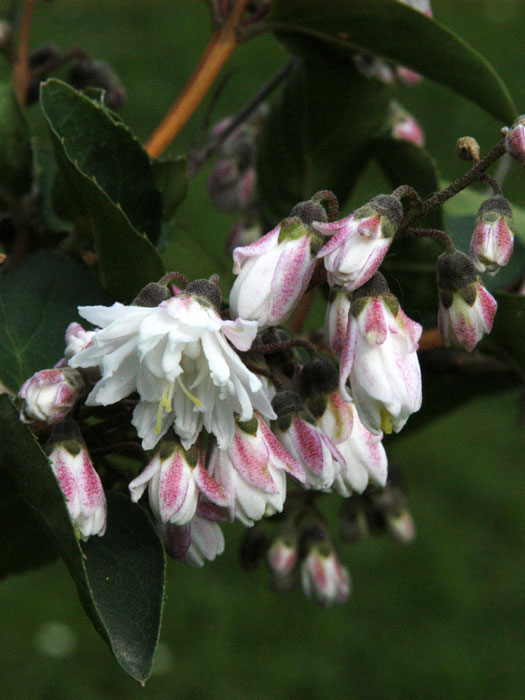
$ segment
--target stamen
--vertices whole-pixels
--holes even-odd
[[[197,408],[199,408],[202,406],[202,402],[195,396],[189,391],[180,378],[178,375],[177,380],[177,381],[186,396],[194,403]]]

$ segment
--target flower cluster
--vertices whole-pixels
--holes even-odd
[[[274,587],[283,590],[299,580],[306,594],[324,605],[345,600],[350,590],[350,576],[340,562],[332,539],[314,500],[322,494],[334,492],[353,505],[346,507],[348,540],[380,520],[398,540],[409,541],[415,532],[403,495],[389,477],[383,435],[400,431],[422,402],[422,382],[417,350],[423,326],[408,317],[378,270],[405,221],[408,206],[402,202],[406,189],[400,188],[391,194],[379,195],[339,220],[334,193],[323,191],[293,207],[289,215],[266,235],[233,251],[235,282],[225,305],[216,275],[189,283],[176,272],[146,286],[129,305],[79,307],[79,314],[94,327],[90,331],[73,322],[67,329],[64,357],[51,369],[39,371],[24,383],[19,392],[21,420],[52,431],[46,449],[79,538],[105,534],[106,504],[101,478],[88,454],[107,450],[108,438],[116,432],[142,456],[142,466],[131,480],[123,473],[133,503],[147,495],[150,512],[168,553],[179,561],[198,567],[224,550],[223,522],[238,520],[252,532],[243,551],[248,562],[265,557]],[[509,260],[512,249],[512,211],[502,196],[495,196],[480,208],[470,250],[471,258],[455,249],[447,237],[447,250],[438,258],[439,324],[445,345],[459,344],[470,351],[491,327],[496,304],[481,282],[476,271],[494,273]],[[280,328],[298,307],[310,287],[324,284],[328,295],[323,335],[314,335],[315,344]],[[270,541],[259,522],[273,520],[280,524]],[[181,286],[169,287],[176,276]]]

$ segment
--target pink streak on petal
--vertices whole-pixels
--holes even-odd
[[[293,421],[294,435],[298,451],[307,469],[318,475],[322,475],[324,466],[322,442],[318,433],[314,430],[303,420],[294,416]]]
[[[232,463],[241,476],[250,484],[256,488],[269,493],[279,493],[272,478],[268,467],[269,463],[269,459],[268,450],[261,440],[257,444],[244,438],[236,432],[233,443],[229,449]]]
[[[228,496],[224,488],[207,472],[200,460],[194,471],[193,476],[199,489],[203,495],[216,505],[225,507],[228,506],[229,500]]]

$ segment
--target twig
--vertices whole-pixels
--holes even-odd
[[[27,92],[31,77],[29,65],[29,41],[35,0],[26,0],[24,7],[20,30],[17,56],[13,68],[13,86],[18,99],[21,105],[26,105],[26,100]]]
[[[238,0],[225,24],[213,34],[194,72],[169,112],[147,142],[145,148],[151,157],[157,157],[165,150],[181,129],[200,103],[238,43],[237,29],[249,0]]]

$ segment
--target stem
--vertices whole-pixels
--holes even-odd
[[[270,379],[275,386],[278,392],[283,390],[283,384],[271,370],[259,367],[258,365],[254,364],[244,361],[245,366],[253,373]]]
[[[27,91],[31,78],[31,74],[29,66],[29,40],[35,0],[26,0],[24,7],[20,30],[17,56],[13,68],[13,86],[18,99],[21,105],[25,105],[26,101]]]
[[[479,179],[489,184],[492,189],[495,196],[502,196],[503,194],[502,190],[499,184],[495,178],[485,173],[481,174]]]
[[[415,189],[408,185],[401,185],[392,192],[392,196],[393,196],[400,200],[405,197],[411,200],[415,204],[418,209],[421,208],[423,202],[420,196]]]
[[[438,241],[443,246],[447,252],[455,252],[455,246],[451,239],[444,231],[436,229],[407,228],[403,234],[404,235],[418,237],[422,237],[431,238]]]
[[[323,190],[316,193],[311,199],[312,202],[323,205],[327,212],[328,219],[331,223],[336,220],[339,212],[339,203],[336,195],[331,190]]]
[[[249,0],[237,0],[236,4],[224,25],[213,34],[192,76],[168,113],[159,126],[148,140],[145,147],[150,156],[157,157],[164,151],[181,129],[200,103],[238,43],[237,29],[243,13]]]
[[[287,76],[290,72],[295,62],[295,59],[291,59],[278,70],[270,79],[242,108],[220,135],[204,147],[201,152],[197,152],[194,157],[190,157],[190,162],[188,166],[187,175],[192,178],[198,171],[203,164],[224,141],[242,124],[250,117],[259,106]]]
[[[429,350],[438,347],[442,347],[443,343],[438,328],[434,328],[423,332],[419,341],[419,351]]]

